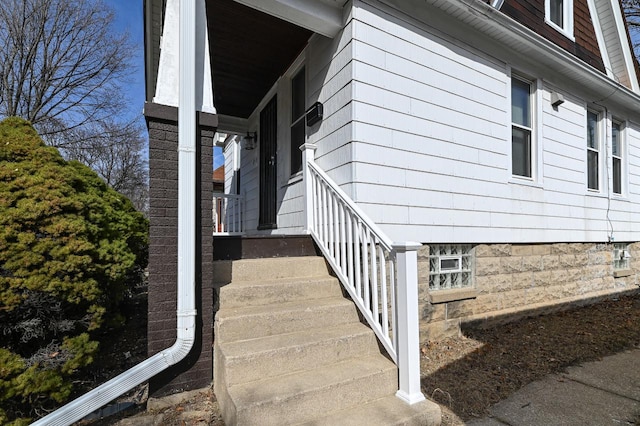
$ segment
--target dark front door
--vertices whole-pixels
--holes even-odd
[[[277,160],[276,154],[277,144],[277,100],[275,95],[260,113],[260,193],[259,222],[258,229],[273,229],[277,227],[276,216],[277,184]]]

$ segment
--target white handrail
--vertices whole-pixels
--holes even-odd
[[[396,395],[410,405],[425,399],[420,388],[420,370],[417,289],[417,250],[421,245],[417,243],[394,244],[384,233],[314,161],[315,145],[305,144],[300,148],[303,152],[303,173],[305,189],[305,204],[306,228],[317,244],[338,278],[394,362],[399,366],[399,389]]]
[[[242,196],[234,194],[213,193],[213,231],[214,235],[228,235],[241,234],[245,231],[243,225],[244,219],[244,200]]]

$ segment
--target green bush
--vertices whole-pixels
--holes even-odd
[[[55,148],[46,146],[29,123],[19,118],[8,118],[0,123],[0,336],[0,425],[13,421],[18,423],[63,403],[72,392],[70,377],[76,370],[91,363],[99,345],[91,336],[105,321],[117,319],[119,306],[130,290],[141,278],[147,259],[148,223],[134,208],[130,201],[110,188],[89,168],[75,161],[66,162]]]

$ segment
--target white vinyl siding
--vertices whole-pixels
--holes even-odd
[[[528,61],[487,54],[433,28],[429,14],[404,13],[378,0],[354,0],[345,28],[335,39],[313,36],[304,52],[307,77],[307,106],[319,101],[325,106],[322,123],[307,129],[307,142],[317,145],[316,161],[394,241],[446,242],[450,244],[556,242],[603,242],[612,232],[617,241],[639,241],[640,204],[640,125],[622,112],[610,112],[623,121],[623,197],[608,197],[611,137],[605,138],[604,118],[598,122],[598,191],[587,190],[587,104],[592,97],[574,86],[562,87],[552,78],[528,67]],[[304,216],[302,183],[289,175],[290,86],[281,80],[276,89],[280,105],[278,192],[278,229],[274,233],[301,233]],[[534,93],[531,128],[533,139],[531,179],[512,177],[511,67],[531,77]],[[247,190],[247,206],[257,225],[257,158],[258,149],[242,152],[242,184]],[[551,92],[563,93],[565,101],[559,108],[551,107]],[[252,132],[258,124],[255,115],[248,121]]]
[[[511,178],[511,74],[507,65],[375,0],[356,1],[353,22],[353,106],[352,139],[347,139],[353,163],[344,173],[353,172],[353,185],[348,186],[356,202],[396,241],[446,242],[455,243],[593,241],[606,241],[608,199],[587,191],[586,118],[586,95],[552,86],[544,80],[535,80],[532,130],[538,138],[531,156],[539,162],[532,166],[533,180]],[[609,218],[613,221],[616,239],[640,240],[640,230],[634,228],[633,221],[640,220],[640,212],[630,203],[615,199],[610,202]],[[629,149],[629,197],[640,201],[640,157],[638,128],[633,124],[627,134]],[[562,93],[566,102],[559,108],[552,108],[550,98],[553,91]],[[332,166],[334,156],[326,155],[322,167],[342,170],[341,166]],[[535,77],[535,73],[515,62],[513,68]]]

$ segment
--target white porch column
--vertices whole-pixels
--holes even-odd
[[[167,0],[165,14],[155,95],[153,99],[153,103],[175,107],[178,107],[179,89],[177,84],[180,72],[180,4],[181,0]],[[195,2],[196,17],[195,26],[195,37],[191,41],[195,46],[196,54],[195,59],[196,109],[201,112],[216,114],[213,98],[212,79],[210,60],[205,0],[190,0]]]
[[[399,389],[396,396],[411,405],[426,399],[421,391],[420,378],[419,318],[418,301],[418,285],[417,250],[421,247],[421,243],[407,242],[392,245],[396,253],[397,269],[397,297],[396,306],[397,330],[393,330],[397,333],[397,363],[399,371]]]
[[[309,163],[313,163],[315,160],[315,153],[317,146],[309,143],[305,143],[299,147],[302,152],[302,162],[304,186],[305,220],[305,232],[310,234],[313,226],[313,202],[312,191],[313,191],[311,178],[309,168]]]

